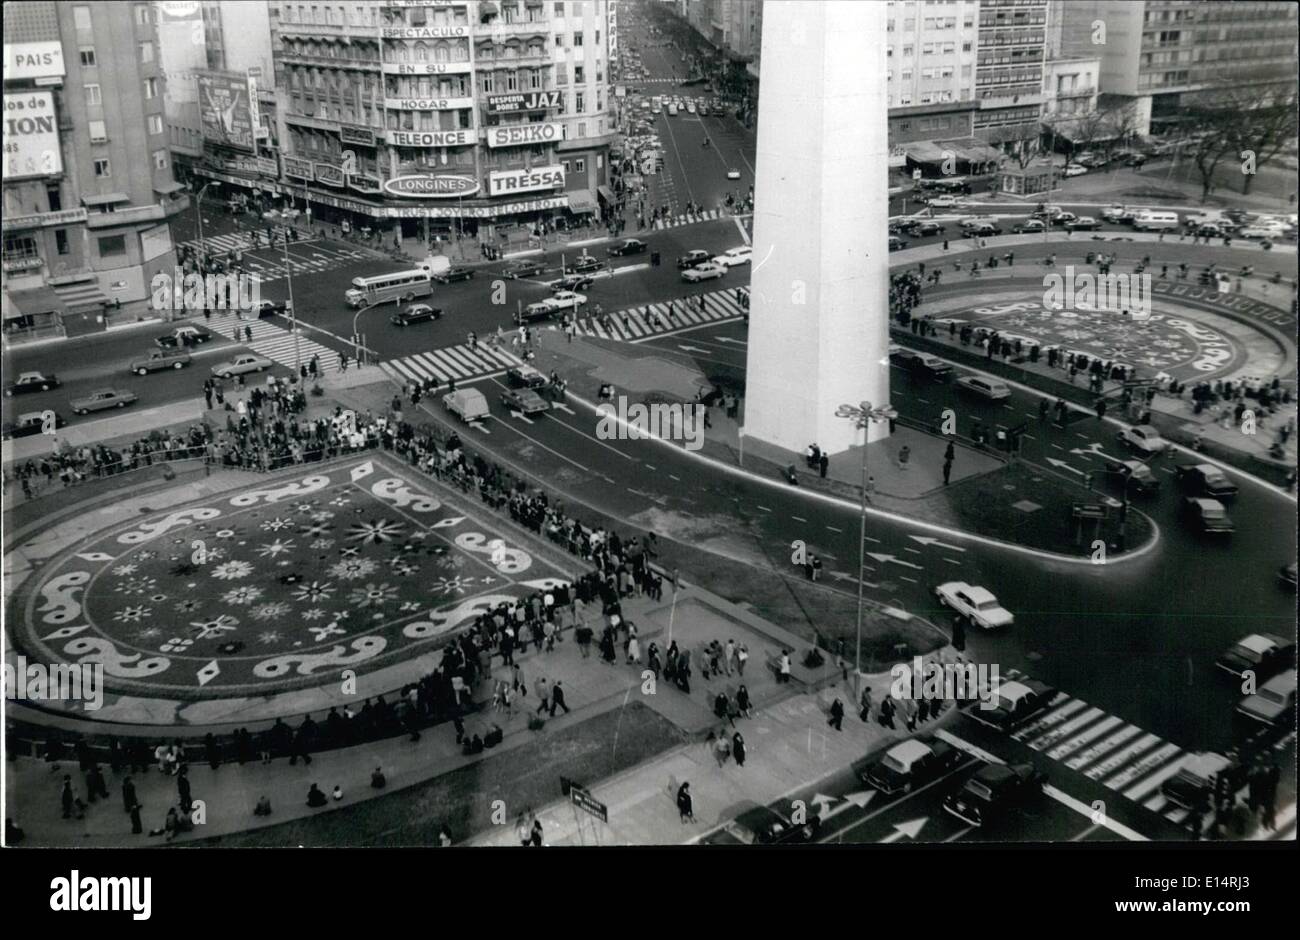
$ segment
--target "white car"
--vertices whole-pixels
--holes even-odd
[[[571,291],[558,291],[550,298],[544,302],[548,303],[555,309],[570,309],[577,310],[579,306],[583,305],[587,303],[587,296]]]
[[[969,618],[972,622],[985,629],[992,629],[1010,626],[1014,623],[1014,616],[1000,605],[994,595],[984,588],[970,585],[964,582],[956,581],[942,584],[935,588],[935,594],[940,603]]]
[[[696,114],[696,105],[694,101],[688,101],[686,104],[686,109],[688,113],[692,114]]]
[[[211,371],[213,375],[223,378],[230,378],[236,375],[252,372],[259,372],[270,368],[274,365],[274,361],[262,356],[248,353],[236,356],[232,360],[221,363],[212,367]]]
[[[1011,397],[1010,388],[1000,381],[979,376],[963,376],[957,380],[957,385],[967,391],[985,398],[996,401]]]
[[[1150,425],[1138,425],[1121,431],[1117,434],[1118,439],[1134,449],[1147,454],[1156,454],[1161,453],[1168,447],[1168,443],[1160,435],[1156,428]]]
[[[739,265],[750,263],[752,254],[752,249],[748,246],[740,246],[742,247],[733,248],[713,258],[713,263],[721,265],[728,268]]]
[[[730,169],[726,174],[728,180],[739,180],[741,177],[741,172],[737,169]]]
[[[927,205],[933,208],[945,208],[956,207],[961,204],[961,200],[957,197],[949,195],[940,195],[928,198]]]
[[[1240,237],[1251,239],[1281,239],[1285,237],[1287,229],[1280,225],[1254,223],[1243,228],[1236,234]]]
[[[1062,175],[1066,177],[1072,177],[1087,174],[1088,168],[1079,164],[1069,164],[1062,170]]]
[[[688,282],[697,282],[709,279],[720,278],[726,275],[729,269],[715,260],[682,271],[682,280]]]

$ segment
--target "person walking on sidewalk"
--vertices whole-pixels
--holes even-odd
[[[749,655],[747,648],[744,644],[740,644],[736,652],[736,663],[738,675],[743,677],[745,668]]]
[[[896,708],[891,697],[887,695],[882,699],[880,706],[878,720],[880,725],[891,730],[895,730],[894,721],[894,715]]]
[[[738,767],[743,767],[746,755],[744,738],[737,730],[732,737],[732,755]]]
[[[828,725],[838,731],[842,731],[842,724],[844,713],[844,709],[840,699],[836,698],[832,703],[830,710],[828,721]]]
[[[861,695],[859,716],[861,721],[868,723],[870,719],[872,711],[872,697],[870,687],[864,687]]]
[[[748,691],[746,686],[742,683],[737,689],[735,703],[738,714],[748,718],[752,718],[753,710]]]
[[[777,683],[786,683],[790,682],[791,670],[790,654],[788,650],[783,650],[778,665]]]
[[[680,821],[684,824],[688,822],[693,823],[696,821],[693,813],[693,800],[689,789],[690,785],[689,782],[683,782],[676,792],[676,804],[679,811]]]
[[[550,716],[554,717],[557,708],[561,708],[567,716],[570,710],[566,703],[561,681],[558,680],[553,683],[551,690],[551,695]]]

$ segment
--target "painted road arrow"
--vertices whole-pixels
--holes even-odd
[[[823,804],[828,804],[834,802],[835,798],[818,793],[809,801],[817,807],[820,819],[823,824],[830,819],[852,808],[864,809],[868,804],[877,791],[861,791],[845,795],[842,802],[830,809],[825,809]]]
[[[945,543],[933,537],[924,536],[910,535],[910,538],[925,546],[936,546],[963,553],[965,549],[957,546]]]
[[[678,348],[684,351],[691,351],[703,353],[707,353],[709,350],[697,347],[679,344]]]
[[[728,337],[716,336],[714,338],[717,342],[728,343],[732,343],[740,345],[747,345],[748,342]]]
[[[910,839],[915,839],[928,820],[928,816],[895,825],[895,832],[880,841],[880,845],[897,841],[905,836]]]
[[[529,424],[533,424],[533,421],[520,412],[510,411],[511,417]]]
[[[895,556],[888,554],[872,553],[868,552],[867,555],[879,562],[890,562],[918,570],[923,570],[922,566],[916,565],[899,559]]]
[[[1047,457],[1047,462],[1057,468],[1066,470],[1077,475],[1086,476],[1086,472],[1073,467],[1066,462],[1055,458]]]

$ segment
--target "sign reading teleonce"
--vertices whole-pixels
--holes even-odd
[[[468,196],[477,192],[480,187],[479,182],[471,177],[451,175],[430,176],[422,175],[399,176],[386,181],[384,185],[385,190],[393,195],[414,198],[455,198]]]
[[[548,90],[488,96],[488,109],[491,114],[558,108],[563,106],[562,92],[558,90]]]
[[[3,140],[4,160],[4,176],[6,180],[59,174],[63,172],[59,134],[52,91],[34,91],[3,96],[4,112]]]
[[[489,196],[497,196],[553,188],[563,185],[565,180],[564,170],[560,165],[559,166],[538,167],[528,170],[494,171],[489,174]]]
[[[389,140],[393,145],[411,147],[437,147],[466,146],[474,144],[473,132],[469,130],[456,130],[452,131],[419,132],[388,131]]]
[[[489,148],[535,145],[558,142],[564,139],[563,125],[558,123],[537,123],[491,127],[487,129]]]

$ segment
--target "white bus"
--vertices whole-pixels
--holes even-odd
[[[368,277],[357,277],[352,280],[352,287],[344,292],[348,304],[354,308],[367,307],[392,301],[400,305],[416,298],[429,296],[432,292],[432,283],[429,268],[421,268]]]

